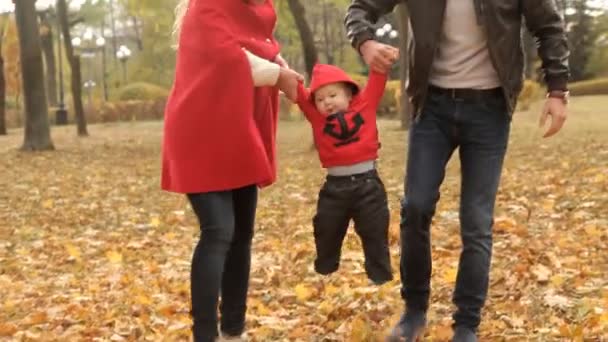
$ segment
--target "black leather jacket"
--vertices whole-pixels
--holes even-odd
[[[566,90],[569,73],[568,63],[569,51],[563,22],[559,14],[554,0],[469,0],[474,2],[478,19],[487,32],[489,53],[493,64],[498,74],[510,111],[514,110],[518,95],[522,88],[524,60],[521,35],[522,19],[536,38],[547,85],[549,90]],[[353,0],[348,9],[345,21],[348,36],[357,51],[363,42],[374,38],[374,31],[372,25],[379,17],[392,11],[396,5],[402,2],[406,3],[409,11],[413,38],[410,47],[410,75],[408,91],[418,114],[426,97],[429,76],[442,28],[443,19],[447,0]]]

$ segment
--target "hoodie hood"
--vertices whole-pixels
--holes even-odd
[[[312,77],[310,87],[310,98],[309,100],[313,101],[314,97],[314,93],[320,88],[324,86],[329,84],[343,82],[351,86],[353,90],[353,96],[357,94],[360,89],[358,84],[345,72],[341,69],[335,66],[326,64],[316,64],[313,69],[312,73]]]

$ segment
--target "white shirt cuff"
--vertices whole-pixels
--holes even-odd
[[[276,85],[279,77],[280,71],[280,66],[277,64],[269,61],[265,59],[259,57],[244,49],[243,49],[248,59],[251,66],[252,76],[254,82],[254,86],[258,87],[265,86],[272,86]]]

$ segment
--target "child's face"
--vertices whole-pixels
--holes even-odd
[[[339,83],[333,83],[320,87],[314,94],[315,105],[318,111],[324,115],[328,115],[347,110],[352,98],[352,94],[349,88],[345,84]]]

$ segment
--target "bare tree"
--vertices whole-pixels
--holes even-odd
[[[299,0],[288,0],[288,4],[299,32],[301,38],[307,75],[309,79],[312,75],[312,70],[318,58],[318,55],[311,29],[306,19],[305,10]]]
[[[323,34],[324,38],[324,46],[326,58],[328,64],[334,64],[333,46],[331,44],[330,34],[329,27],[329,16],[330,14],[328,8],[328,0],[323,0],[322,9]]]
[[[62,32],[66,54],[71,70],[71,85],[73,102],[77,127],[77,132],[79,136],[88,136],[87,125],[82,99],[82,80],[80,64],[80,56],[75,53],[71,42],[70,25],[68,19],[68,10],[66,0],[57,0],[57,12]]]
[[[49,18],[48,12],[44,11],[39,13],[40,21],[40,29],[41,43],[46,69],[46,81],[47,99],[50,106],[53,107],[57,106],[58,100],[56,70],[56,63],[53,44],[53,26]]]
[[[19,39],[21,64],[25,105],[25,127],[24,142],[21,150],[52,150],[54,147],[50,135],[50,128],[48,116],[48,110],[45,89],[43,63],[37,16],[35,8],[35,0],[20,0],[15,2],[15,14]]]

